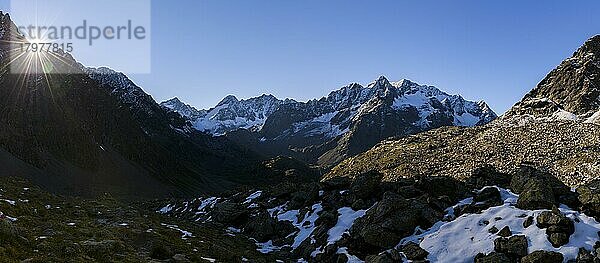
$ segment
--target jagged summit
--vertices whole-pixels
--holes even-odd
[[[595,53],[599,53],[600,51],[600,34],[591,37],[575,52],[574,56],[575,56],[579,53],[589,53],[587,52]]]
[[[584,121],[588,121],[590,117],[600,110],[600,81],[599,77],[600,71],[600,35],[596,35],[585,42],[578,50],[574,52],[573,56],[565,60],[553,70],[532,90],[519,102],[506,113],[504,118],[522,117],[526,116],[541,119],[566,119]]]

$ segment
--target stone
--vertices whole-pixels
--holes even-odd
[[[259,242],[266,242],[275,238],[276,237],[285,237],[297,229],[288,221],[279,221],[266,212],[261,212],[250,218],[243,228],[243,232],[247,235],[252,237]]]
[[[358,199],[365,199],[373,197],[377,197],[381,195],[380,187],[380,183],[383,176],[381,173],[374,171],[369,171],[371,172],[364,173],[357,176],[351,184],[350,188],[350,192],[354,194]]]
[[[509,226],[505,226],[505,227],[501,229],[498,233],[499,236],[504,237],[509,237],[513,234],[512,233],[509,227]]]
[[[527,255],[527,251],[528,245],[526,237],[523,235],[517,235],[509,238],[500,237],[494,240],[494,248],[496,252],[503,253],[512,258],[520,258]]]
[[[553,246],[554,247],[559,247],[568,243],[570,235],[574,233],[575,229],[574,222],[570,219],[562,214],[557,209],[553,209],[553,211],[544,211],[539,214],[536,220],[537,222],[537,226],[541,229],[546,229],[546,234],[548,235],[548,239]]]
[[[498,230],[496,226],[492,226],[489,230],[488,228],[488,232],[494,234],[498,233],[499,230]]]
[[[401,239],[413,233],[416,227],[427,228],[443,218],[443,211],[434,210],[420,199],[406,199],[400,195],[393,192],[386,192],[381,200],[372,208],[368,210],[364,216],[356,220],[350,231],[350,235],[353,240],[359,244],[354,248],[358,250],[365,249],[365,254],[369,253],[368,247],[375,247],[382,250],[393,248],[399,243]]]
[[[594,257],[591,252],[584,248],[579,248],[578,254],[576,260],[577,263],[593,263],[594,261]]]
[[[525,184],[521,193],[517,201],[516,207],[522,209],[532,210],[543,209],[549,209],[553,207],[556,203],[552,190],[549,185],[544,182],[540,180],[535,179],[531,179]]]
[[[548,251],[544,251],[538,250],[539,251],[535,251],[521,259],[521,263],[562,263],[564,259],[563,255],[561,253]]]
[[[491,207],[498,206],[502,205],[502,201],[500,193],[498,189],[494,187],[487,187],[480,191],[473,197],[473,201],[469,204],[464,205],[459,207],[455,209],[455,215],[459,216],[466,213],[479,213],[483,210],[487,209]]]
[[[118,241],[112,240],[105,240],[97,242],[93,240],[81,241],[81,245],[86,254],[91,257],[97,259],[106,259],[107,256],[122,252],[125,250],[124,244]]]
[[[242,205],[228,201],[216,204],[213,211],[213,217],[216,222],[227,224],[236,224],[242,221],[247,216],[248,212],[246,207]]]
[[[395,262],[391,256],[387,253],[380,253],[382,254],[375,255],[371,255],[367,256],[365,262],[368,263],[393,263]]]
[[[533,224],[534,218],[533,216],[530,216],[526,218],[523,223],[523,227],[526,228],[527,228]]]
[[[552,233],[548,235],[548,239],[552,245],[552,246],[557,248],[568,243],[569,241],[569,235],[568,235],[564,233]]]
[[[403,246],[401,250],[409,260],[421,260],[426,259],[429,254],[426,250],[422,249],[418,244],[411,242]]]
[[[600,216],[600,180],[596,179],[589,182],[582,186],[578,187],[576,191],[579,195],[578,196],[579,200],[582,204],[583,212],[591,216],[598,217]]]
[[[414,186],[430,196],[435,197],[445,196],[449,197],[451,202],[455,203],[465,198],[469,195],[469,191],[464,183],[450,177],[434,176],[424,177],[419,177]]]
[[[469,188],[474,189],[480,189],[486,186],[497,186],[505,188],[510,184],[511,179],[510,175],[498,172],[493,166],[488,164],[478,168],[474,170],[471,176],[467,179],[466,183]]]
[[[0,241],[6,242],[10,242],[18,239],[19,238],[19,234],[17,229],[11,221],[7,218],[1,218],[0,221]]]
[[[513,261],[507,256],[503,253],[493,252],[489,253],[491,254],[485,255],[481,253],[476,256],[474,260],[475,263],[512,263]]]
[[[187,258],[187,256],[183,254],[175,254],[172,258],[173,261],[178,263],[182,263],[189,262],[191,261]]]

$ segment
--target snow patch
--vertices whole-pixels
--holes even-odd
[[[340,240],[343,234],[347,232],[352,226],[355,220],[365,215],[367,210],[363,210],[355,211],[349,207],[343,207],[337,210],[339,215],[338,220],[335,226],[328,230],[328,238],[327,240],[328,244],[332,244]]]

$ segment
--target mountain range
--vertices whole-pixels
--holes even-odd
[[[178,113],[187,118],[195,129],[216,136],[224,136],[241,144],[249,146],[259,152],[271,155],[287,155],[309,162],[326,166],[335,164],[347,157],[363,152],[384,139],[395,136],[404,136],[444,126],[471,127],[488,123],[498,117],[484,101],[476,102],[468,101],[459,95],[450,95],[432,86],[421,85],[405,79],[397,82],[391,82],[382,76],[365,87],[355,82],[332,92],[324,98],[301,102],[290,99],[280,100],[270,94],[239,101],[235,96],[227,96],[213,108],[206,110],[198,110],[176,98],[160,103],[163,107]]]

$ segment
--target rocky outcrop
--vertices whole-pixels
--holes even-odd
[[[600,102],[598,99],[600,95],[600,90],[596,87],[600,86],[600,82],[596,76],[600,73],[600,36],[596,35],[588,40],[574,53],[572,57],[565,60],[556,68],[549,73],[545,78],[518,103],[510,110],[506,113],[506,117],[514,117],[526,114],[538,117],[548,117],[560,110],[562,110],[585,117],[589,117],[600,109]],[[547,109],[542,111],[535,109]]]

